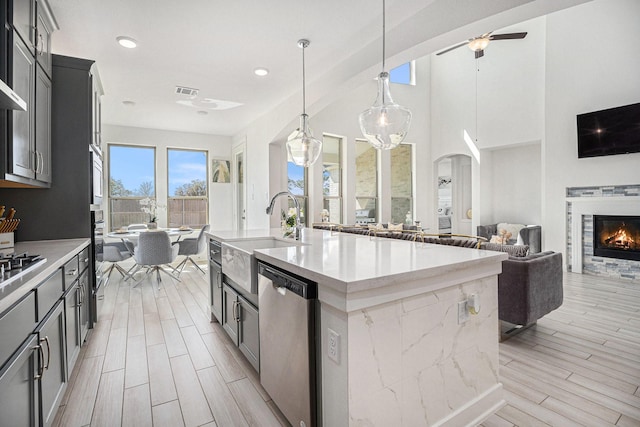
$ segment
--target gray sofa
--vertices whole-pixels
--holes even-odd
[[[537,225],[529,225],[521,229],[519,233],[522,244],[529,246],[530,253],[537,253],[541,252],[541,226]],[[485,238],[489,241],[491,237],[498,234],[498,224],[480,225],[477,228],[477,235]],[[508,243],[509,244],[514,244],[518,241],[518,236],[512,236]]]
[[[521,257],[510,257],[502,263],[502,272],[498,277],[498,287],[499,319],[517,325],[527,325],[535,323],[538,319],[561,306],[563,301],[563,285],[562,254],[549,251]]]

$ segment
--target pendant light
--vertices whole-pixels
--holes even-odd
[[[304,50],[311,43],[305,39],[298,40],[298,47],[302,48],[302,76],[303,112],[300,116],[300,125],[295,136],[287,141],[286,146],[290,157],[296,165],[308,167],[314,163],[318,158],[321,152],[322,142],[314,138],[308,124],[308,115],[306,114],[305,99],[305,73]]]
[[[378,94],[373,106],[363,112],[359,116],[359,122],[362,133],[371,145],[377,149],[382,150],[392,149],[398,146],[404,139],[410,127],[411,113],[408,109],[395,103],[391,97],[389,86],[389,73],[385,71],[385,0],[383,0],[383,28],[382,65],[382,71],[378,77]]]

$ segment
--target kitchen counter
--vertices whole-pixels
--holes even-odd
[[[70,239],[39,241],[20,242],[16,243],[13,252],[18,253],[27,252],[33,255],[39,254],[47,260],[43,263],[34,267],[28,271],[25,275],[5,285],[0,282],[0,313],[5,310],[33,289],[32,288],[45,279],[68,261],[83,248],[91,243],[89,238],[81,239]],[[0,253],[11,253],[12,249],[1,249]]]
[[[310,229],[303,229],[300,242],[294,246],[254,250],[255,257],[282,269],[317,282],[320,317],[322,408],[323,425],[446,425],[457,426],[477,424],[504,404],[501,384],[498,379],[498,357],[497,276],[501,271],[501,262],[508,257],[504,253]],[[210,237],[225,242],[282,236],[280,229],[210,232]],[[472,295],[476,295],[480,305],[479,314],[469,314],[467,322],[458,324],[459,303]],[[339,335],[337,362],[329,358],[327,348],[329,328]]]

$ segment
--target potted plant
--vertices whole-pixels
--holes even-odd
[[[147,225],[149,229],[157,229],[157,211],[166,207],[162,205],[158,205],[155,198],[146,197],[140,200],[139,202],[141,206],[141,211],[149,215],[149,221]]]

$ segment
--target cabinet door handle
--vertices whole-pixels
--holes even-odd
[[[40,157],[40,171],[38,173],[42,174],[44,170],[44,157],[42,153],[40,152],[38,152],[38,153]]]
[[[38,153],[37,151],[33,151],[34,159],[34,165],[33,169],[34,173],[38,173],[39,165],[39,158]]]
[[[78,271],[78,268],[74,268],[74,269],[68,271],[66,274],[70,276],[74,276],[77,275]]]
[[[238,301],[234,301],[233,310],[234,319],[236,322],[240,322],[240,312],[239,308],[240,304]]]
[[[44,354],[43,350],[42,345],[39,344],[31,348],[34,350],[38,350],[40,356],[39,359],[39,369],[38,374],[33,378],[36,380],[41,378],[44,372]]]
[[[217,280],[216,278],[218,289],[222,288],[222,284],[221,275],[222,275],[220,271],[218,271],[217,274]]]
[[[45,342],[47,347],[47,359],[46,364],[43,368],[43,373],[44,371],[44,370],[48,370],[50,362],[51,351],[50,346],[50,342],[48,336],[44,336],[46,337],[40,339],[40,342]]]

